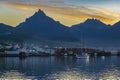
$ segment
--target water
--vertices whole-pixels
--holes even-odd
[[[33,79],[40,80],[108,80],[120,80],[120,57],[116,57],[114,56],[112,57],[101,57],[86,59],[75,59],[72,57],[30,57],[23,59],[18,58],[16,57],[0,58],[0,80],[2,79],[5,80],[20,80],[18,79],[25,80],[35,80]]]

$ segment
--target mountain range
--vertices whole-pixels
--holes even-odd
[[[34,14],[34,15],[27,19],[26,20],[26,21],[17,26],[16,29],[17,32],[22,32],[22,34],[27,35],[31,35],[35,38],[43,39],[58,40],[72,40],[72,37],[69,31],[69,28],[63,25],[57,21],[56,21],[51,18],[47,16],[46,15],[43,11],[39,10],[39,11]]]
[[[73,42],[84,43],[84,45],[89,46],[99,47],[106,46],[114,46],[119,47],[120,39],[120,22],[115,23],[117,24],[111,25],[107,25],[100,21],[101,20],[93,19],[87,19],[85,22],[69,27],[63,25],[59,22],[54,20],[45,14],[42,10],[38,10],[38,12],[34,12],[36,13],[32,16],[26,19],[25,22],[20,23],[18,26],[14,27],[6,25],[1,23],[0,26],[0,40],[14,40],[19,41],[24,40],[22,41],[26,40],[43,41],[47,40],[52,41],[58,41]]]

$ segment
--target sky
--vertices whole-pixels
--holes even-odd
[[[63,24],[67,26],[70,26],[81,23],[88,19],[89,18],[94,18],[99,20],[106,24],[114,24],[120,20],[120,0],[0,0],[0,23],[2,23],[10,25],[15,27],[16,26],[21,23],[25,21],[26,18],[28,18],[34,14],[39,9],[43,10],[48,16],[53,18],[54,20],[59,21]]]

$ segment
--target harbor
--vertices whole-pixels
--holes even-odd
[[[101,56],[120,56],[120,52],[113,53],[109,51],[102,50],[91,48],[75,48],[59,47],[52,47],[52,48],[47,45],[41,47],[33,45],[34,46],[27,46],[19,44],[12,44],[0,43],[0,57],[23,57],[38,56],[71,56],[82,55],[86,54],[90,56],[90,57]]]

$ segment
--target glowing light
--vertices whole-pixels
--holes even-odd
[[[1,77],[0,75],[0,80],[22,80],[20,79],[25,80],[29,80],[34,79],[34,77],[30,77],[29,75],[29,77],[24,75],[25,74],[20,73],[20,72],[13,70],[12,70],[5,72]]]

